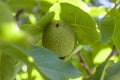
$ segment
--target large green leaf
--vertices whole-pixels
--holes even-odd
[[[60,3],[68,3],[80,8],[85,11],[88,12],[89,12],[90,9],[89,8],[86,3],[85,3],[81,0],[59,0]]]
[[[53,55],[53,53],[43,48],[38,47],[34,47],[36,46],[30,48],[30,49],[25,50],[15,45],[10,45],[10,46],[5,48],[4,51],[4,53],[8,53],[12,55],[10,56],[14,56],[14,57],[19,59],[23,61],[27,64],[29,65],[27,66],[32,65],[34,66],[32,67],[36,67],[37,70],[45,77],[50,80],[63,80],[70,77],[70,78],[74,78],[80,76],[80,72],[75,68],[74,67],[71,63],[66,62],[62,61],[61,60],[56,57],[58,56]]]
[[[96,24],[93,20],[87,13],[80,9],[80,8],[68,3],[57,3],[53,5],[50,9],[50,11],[54,11],[55,12],[55,16],[54,19],[61,20],[65,21],[66,22],[71,26],[77,37],[79,42],[82,44],[85,44],[92,43],[98,40],[99,39],[99,35],[97,31]]]
[[[107,42],[112,38],[114,30],[115,23],[113,18],[106,18],[100,21],[100,28],[99,26],[101,35],[101,41],[105,43],[106,42]]]
[[[48,12],[50,7],[56,3],[69,3],[79,7],[83,9],[84,11],[88,12],[89,10],[88,6],[82,1],[80,0],[41,0],[39,1],[38,2],[40,7],[39,7],[41,11],[41,13],[47,13]]]
[[[34,59],[37,64],[41,69],[41,70],[43,73],[44,74],[49,78],[52,80],[64,80],[65,76],[66,78],[69,77],[74,78],[81,75],[79,73],[72,65],[72,64],[62,61],[55,56],[50,52],[43,48],[36,47],[32,47],[29,51],[28,49],[28,52]]]
[[[119,80],[120,78],[119,79],[120,75],[120,62],[116,62],[118,63],[113,64],[108,71],[105,76],[105,79],[103,80]]]

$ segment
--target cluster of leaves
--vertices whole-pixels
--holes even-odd
[[[120,68],[119,56],[120,46],[120,36],[119,38],[120,30],[120,9],[119,11],[120,1],[118,0],[111,0],[115,5],[113,8],[97,7],[94,6],[88,7],[87,4],[90,5],[90,0],[42,0],[38,1],[34,0],[8,0],[4,1],[1,1],[0,4],[0,80],[14,80],[15,77],[18,72],[20,76],[23,73],[19,72],[23,64],[26,64],[28,68],[27,72],[28,78],[28,80],[34,80],[37,78],[33,76],[32,77],[33,70],[36,69],[39,75],[40,73],[44,80],[67,80],[73,78],[77,78],[83,80],[118,80],[120,75],[119,72],[120,72],[119,68]],[[66,57],[66,61],[60,59],[50,51],[42,47],[42,41],[41,43],[42,35],[42,34],[45,28],[49,23],[53,19],[65,21],[67,23],[68,23],[74,32],[76,37],[76,41],[75,48],[73,52],[70,56]],[[100,17],[101,15],[105,17],[101,18]]]

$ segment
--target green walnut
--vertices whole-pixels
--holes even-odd
[[[42,41],[43,47],[44,47],[53,52],[59,57],[64,57],[70,54],[72,51],[74,47],[75,41],[75,37],[74,33],[68,24],[63,21],[59,21],[55,20],[51,22],[45,29],[43,33]]]

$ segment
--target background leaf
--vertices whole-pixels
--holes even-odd
[[[41,70],[46,76],[52,80],[64,80],[65,77],[69,77],[74,78],[81,75],[79,73],[72,65],[72,64],[62,61],[55,56],[50,52],[45,49],[37,47],[33,47],[29,50],[28,51],[28,52],[34,59],[36,63],[41,69]]]
[[[100,26],[99,24],[100,27],[99,27],[101,35],[101,41],[105,43],[111,40],[113,35],[115,23],[113,18],[104,18],[106,19],[102,19],[100,22]]]
[[[5,80],[14,80],[16,75],[21,68],[22,66],[22,62],[12,56],[9,56],[11,55],[4,53],[1,49],[0,56],[0,79]]]
[[[7,0],[7,2],[6,2],[10,7],[12,11],[16,12],[22,9],[26,10],[30,10],[29,11],[33,8],[35,7],[36,3],[36,1],[34,0],[18,0],[20,1],[14,0]]]
[[[12,14],[7,5],[0,1],[0,38],[6,38],[7,40],[11,38],[13,34],[13,33],[17,32],[13,29],[17,29],[17,25]],[[9,37],[8,35],[9,33]]]
[[[113,61],[106,61],[104,62],[97,67],[96,70],[95,74],[92,76],[90,80],[104,80],[104,78],[105,74],[111,65],[112,65]]]
[[[119,80],[120,72],[120,62],[116,62],[118,63],[113,64],[108,71],[105,76],[105,79],[103,80]]]

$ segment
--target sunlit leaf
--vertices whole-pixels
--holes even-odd
[[[19,29],[14,19],[14,18],[7,5],[1,2],[0,3],[0,38],[4,38],[9,39],[13,36],[13,34],[17,33],[19,30]],[[9,35],[8,36],[8,34],[9,34]]]
[[[87,3],[86,5],[82,0],[59,0],[60,3],[68,3],[80,8],[86,12],[89,12],[90,10],[88,6],[87,7]]]
[[[42,0],[38,1],[40,5],[41,14],[42,13],[47,13],[48,12],[50,7],[56,3],[69,3],[74,5],[82,9],[87,12],[89,12],[90,9],[89,8],[83,1],[79,0]]]
[[[90,13],[91,16],[95,17],[102,16],[106,14],[105,8],[103,7],[92,7],[89,13]]]
[[[16,43],[21,45],[24,46],[29,45],[29,41],[28,40],[29,36],[27,35],[28,34],[20,30],[17,24],[17,23],[14,18],[11,11],[10,10],[7,5],[1,2],[0,3],[0,40],[4,40],[10,42]],[[21,42],[22,40],[22,44]]]
[[[85,12],[79,8],[73,5],[66,3],[62,3],[58,4],[59,3],[55,4],[50,8],[50,11],[54,11],[55,12],[55,16],[54,19],[61,20],[62,20],[68,23],[72,28],[75,33],[75,36],[76,34],[78,40],[81,44],[85,44],[92,43],[98,40],[99,39],[99,35],[97,31],[96,25],[92,18]],[[69,10],[70,9],[72,10]]]
[[[39,7],[41,11],[42,14],[44,14],[48,12],[50,7],[55,3],[59,1],[57,0],[42,0],[38,1],[40,7]]]
[[[112,50],[111,47],[108,47],[101,49],[97,54],[94,59],[94,63],[101,63],[105,61],[110,54]]]

